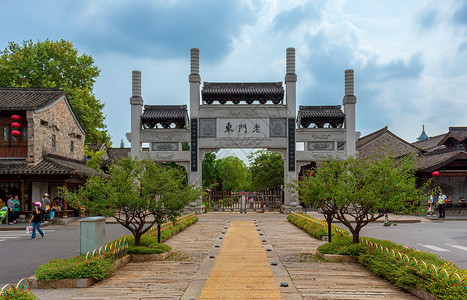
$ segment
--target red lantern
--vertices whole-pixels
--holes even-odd
[[[11,133],[11,135],[16,136],[20,136],[21,134],[21,132],[17,130],[13,130]]]
[[[18,115],[12,115],[11,118],[13,121],[18,121],[22,118]]]
[[[430,174],[433,176],[439,176],[440,173],[437,171],[435,171]]]
[[[11,127],[16,128],[20,128],[21,126],[21,124],[16,122],[12,122],[14,123],[11,123]]]

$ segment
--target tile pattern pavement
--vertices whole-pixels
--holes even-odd
[[[209,262],[210,253],[220,253],[216,245],[223,249],[226,241],[218,242],[227,221],[248,221],[257,220],[259,230],[268,243],[263,243],[263,249],[269,248],[273,251],[267,252],[268,261],[278,261],[277,269],[271,266],[277,284],[286,281],[290,283],[289,288],[280,288],[283,299],[419,299],[372,274],[359,264],[325,262],[314,256],[316,248],[322,243],[288,222],[284,214],[269,213],[259,214],[247,214],[213,213],[200,215],[198,222],[167,241],[175,253],[168,261],[130,263],[118,271],[114,276],[80,292],[71,299],[93,299],[200,299],[191,295],[200,294],[215,262]],[[251,259],[255,261],[254,255],[250,253]],[[258,277],[258,284],[262,284]]]

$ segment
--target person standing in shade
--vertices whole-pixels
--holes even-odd
[[[33,224],[32,225],[33,229],[32,231],[31,240],[36,239],[36,228],[43,238],[45,234],[40,228],[42,217],[41,203],[39,202],[35,202],[33,203],[34,207],[31,219],[30,218],[29,225]]]
[[[13,208],[14,210],[14,204],[12,195],[9,195],[8,198],[7,202],[8,214],[8,223],[9,225],[13,225],[15,220],[14,219],[14,213]]]
[[[438,218],[445,218],[445,209],[446,201],[447,197],[442,193],[444,192],[440,192],[438,199],[438,204],[439,214]]]
[[[13,213],[14,211],[14,223],[17,223],[19,216],[21,205],[18,195],[15,195],[13,200],[14,204]]]
[[[50,208],[51,200],[50,202],[50,197],[47,193],[45,194],[44,195],[44,200],[43,198],[44,206],[45,206],[43,210],[44,215],[42,217],[44,221],[44,223],[48,222],[50,215]]]

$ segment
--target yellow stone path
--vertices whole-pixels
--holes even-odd
[[[269,264],[262,242],[252,221],[232,221],[225,236],[220,250],[201,295],[200,299],[283,299]]]

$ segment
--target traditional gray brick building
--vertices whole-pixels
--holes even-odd
[[[53,198],[58,195],[57,186],[67,186],[72,189],[95,171],[85,164],[84,155],[85,131],[74,112],[64,91],[57,88],[53,89],[45,88],[0,88],[0,197],[9,194],[18,194],[21,200],[21,211],[31,211],[31,203],[39,200],[46,192]],[[12,124],[18,122],[20,135],[16,137],[11,133],[18,124]],[[19,116],[19,120],[13,120],[11,116]]]

